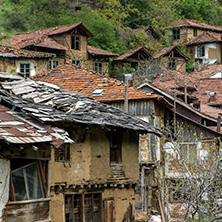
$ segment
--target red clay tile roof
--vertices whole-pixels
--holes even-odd
[[[159,58],[166,55],[174,50],[176,50],[177,53],[181,55],[181,56],[185,58],[185,60],[189,60],[189,59],[186,55],[181,52],[177,46],[171,46],[167,47],[161,48],[152,56],[155,58]]]
[[[102,49],[91,46],[88,45],[88,52],[93,55],[107,56],[112,57],[118,56],[119,55],[105,50],[102,50]]]
[[[81,23],[83,22],[78,22],[70,25],[60,25],[58,26],[36,31],[17,34],[10,38],[5,40],[5,44],[8,42],[14,46],[18,48],[22,48],[33,45],[39,46],[39,44],[44,47],[48,46],[48,48],[52,48],[64,50],[68,50],[67,49],[66,47],[58,43],[49,37],[51,36],[64,33],[72,30],[78,27],[81,27],[85,32],[88,37],[92,37],[94,35]]]
[[[189,19],[184,19],[180,20],[171,25],[166,27],[166,29],[169,28],[189,27],[202,29],[207,30],[218,32],[222,32],[222,28],[220,27],[210,25],[197,20]]]
[[[212,107],[208,105],[202,104],[200,104],[200,110],[201,112],[211,116],[215,118],[218,118],[218,114],[222,113],[222,110],[217,108]]]
[[[222,40],[222,36],[221,36],[222,34],[220,33],[211,32],[207,31],[209,32],[205,32],[200,35],[194,39],[190,41],[187,43],[185,44],[188,45],[195,45],[205,43],[217,42],[221,42]]]
[[[145,47],[138,47],[140,48],[132,49],[128,51],[124,54],[115,59],[114,60],[114,61],[118,61],[119,59],[119,61],[124,60],[136,53],[140,51],[140,50],[144,52],[147,56],[147,58],[153,57],[152,56]]]
[[[94,72],[94,71],[83,69],[67,62],[64,64],[56,68],[45,73],[39,74],[32,79],[50,83],[58,85],[61,89],[66,90],[77,92],[93,97],[96,101],[103,101],[124,100],[124,84],[117,80],[113,78],[106,77],[103,75]],[[134,99],[148,99],[157,98],[158,96],[137,89],[133,87],[129,87],[128,92],[128,96],[129,100]],[[93,92],[98,89],[103,90],[103,93],[100,95],[93,95]]]
[[[56,56],[52,53],[48,53],[35,51],[26,50],[22,49],[17,49],[9,46],[1,45],[0,46],[0,57],[14,57],[33,58],[50,58]]]
[[[172,89],[183,87],[184,87],[185,76],[186,74],[186,79],[187,87],[194,88],[195,82],[193,77],[192,79],[189,75],[189,74],[181,72],[174,70],[166,70],[153,81],[152,83],[157,86],[167,91],[168,92],[172,92]]]

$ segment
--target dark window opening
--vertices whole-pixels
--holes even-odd
[[[49,69],[53,69],[57,67],[59,65],[59,61],[55,60],[49,60]]]
[[[94,70],[98,73],[103,74],[103,63],[99,62],[95,62],[94,65]]]
[[[71,49],[80,50],[80,37],[76,36],[71,36]]]
[[[180,29],[173,29],[173,40],[180,40]]]
[[[70,161],[70,144],[68,143],[64,143],[66,144],[63,144],[59,147],[61,148],[55,148],[55,160],[56,162],[63,161]]]
[[[65,195],[65,216],[66,222],[81,222],[82,220],[82,195]]]
[[[78,66],[81,66],[81,61],[79,60],[72,60],[72,64],[74,64]]]
[[[188,197],[189,192],[190,191],[186,190],[187,186],[186,181],[180,179],[176,179],[174,180],[170,180],[169,183],[169,192],[170,202],[184,202]]]
[[[110,134],[110,163],[121,163],[122,161],[121,152],[122,136],[121,132],[119,131],[112,131]]]
[[[20,72],[24,74],[25,77],[29,77],[30,75],[30,64],[21,63],[20,66]]]
[[[169,69],[174,70],[176,70],[176,63],[175,59],[169,59]]]
[[[85,217],[85,222],[101,222],[102,215],[100,214],[102,213],[101,208],[102,208],[101,201],[101,193],[92,193],[88,194],[83,194],[65,195],[65,214],[66,222],[82,222],[83,220],[83,214]]]
[[[42,166],[41,162],[39,161],[40,162],[35,162],[28,164],[18,168],[11,171],[10,194],[10,200],[15,201],[19,201],[37,199],[43,198],[46,196],[46,192],[45,175]]]
[[[204,57],[205,55],[205,46],[197,46],[197,57]]]
[[[197,35],[197,29],[194,29],[193,32],[193,36],[196,37]]]

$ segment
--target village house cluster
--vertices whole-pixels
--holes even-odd
[[[56,222],[119,222],[146,221],[153,215],[160,215],[163,222],[180,221],[185,218],[195,218],[197,213],[205,215],[209,208],[201,208],[213,199],[214,216],[221,216],[221,183],[220,165],[221,139],[221,93],[222,88],[221,41],[222,29],[193,20],[184,19],[166,28],[166,35],[172,37],[173,45],[152,53],[142,46],[120,55],[88,45],[87,39],[94,36],[81,22],[24,33],[20,33],[6,40],[0,47],[0,175],[0,221],[5,222],[51,221]],[[111,65],[122,69],[126,63],[135,69],[139,63],[148,59],[159,60],[163,64],[160,75],[152,82],[144,81],[134,88],[133,80],[122,82],[109,76]],[[195,71],[190,74],[186,73],[186,63],[189,59],[179,48],[182,43],[196,63]],[[203,180],[203,185],[209,183],[213,185],[204,187],[204,193],[195,193],[194,185],[201,184],[200,175]],[[144,29],[158,39],[151,26]],[[212,195],[212,187],[217,182],[217,190]],[[110,58],[114,59],[110,65]]]

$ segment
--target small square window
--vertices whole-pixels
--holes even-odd
[[[62,145],[61,144],[60,148],[55,148],[55,160],[56,162],[65,161],[70,161],[70,144],[68,143],[66,143]]]
[[[57,60],[49,60],[49,69],[54,69],[55,68],[59,65],[59,61]]]
[[[78,66],[81,66],[81,61],[79,60],[72,60],[72,64],[74,64]]]

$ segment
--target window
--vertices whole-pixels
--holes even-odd
[[[79,60],[72,60],[72,64],[74,64],[78,66],[81,66],[81,61]]]
[[[78,36],[71,36],[71,49],[80,50],[80,37]]]
[[[24,74],[25,77],[29,77],[30,75],[30,64],[28,63],[20,63],[20,72]]]
[[[53,149],[55,150],[55,160],[56,162],[63,161],[70,161],[70,144],[68,143],[64,143],[66,144],[63,144],[59,147],[61,148],[57,148]]]
[[[186,181],[185,181],[181,179],[176,179],[172,180],[169,180],[169,201],[172,202],[184,202],[187,198],[188,190],[186,185],[187,185]]]
[[[197,46],[197,57],[204,57],[205,55],[205,46]]]
[[[40,165],[36,162],[29,164],[19,168],[12,171],[11,176],[12,174],[12,180],[11,187],[12,197],[11,199],[15,201],[19,201],[35,199],[43,198],[45,195],[44,196],[44,191],[43,189],[44,185],[41,179],[40,172]]]
[[[174,70],[176,70],[176,63],[175,59],[169,59],[169,69]]]
[[[101,193],[91,193],[89,194],[81,194],[65,195],[65,214],[66,222],[82,222],[83,220],[83,214],[85,217],[85,222],[92,222],[90,221],[97,222],[101,222]]]
[[[81,222],[82,220],[82,195],[65,195],[65,214],[66,222]]]
[[[193,29],[193,36],[196,37],[197,35],[197,29]]]
[[[121,154],[121,150],[122,136],[120,131],[111,131],[110,134],[110,139],[109,137],[110,143],[110,163],[121,163],[122,161]]]
[[[180,40],[180,29],[173,29],[172,33],[173,31],[173,40]]]
[[[94,65],[94,70],[98,73],[103,74],[103,64],[100,62],[95,62]]]
[[[57,67],[59,65],[59,61],[55,60],[49,60],[49,69],[53,69]]]
[[[186,161],[187,162],[191,163],[195,163],[197,161],[198,155],[198,144],[200,143],[184,143],[180,145],[180,159],[182,159]]]

